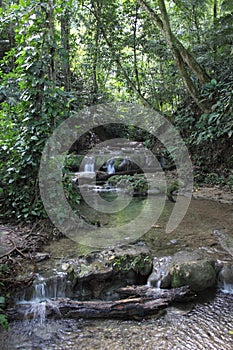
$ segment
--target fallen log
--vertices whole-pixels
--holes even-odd
[[[150,315],[155,315],[168,306],[168,302],[164,299],[153,300],[150,298],[132,298],[115,301],[110,301],[106,302],[102,301],[91,301],[81,302],[60,298],[55,300],[44,301],[36,305],[27,303],[18,305],[12,309],[8,309],[6,313],[9,320],[18,320],[40,318],[42,313],[46,315],[46,318],[70,318],[74,319],[85,318],[100,318],[104,319],[108,318],[127,319],[140,319]]]
[[[179,288],[167,289],[152,288],[148,286],[144,285],[141,286],[130,286],[117,289],[116,292],[123,298],[135,296],[133,297],[140,297],[156,299],[160,298],[162,299],[166,299],[168,303],[169,302],[189,301],[193,299],[195,295],[193,291],[192,292],[189,286],[184,286]]]
[[[60,298],[52,300],[46,300],[36,305],[32,303],[19,304],[14,308],[6,310],[9,320],[23,319],[27,318],[28,319],[40,317],[42,309],[46,316],[46,317],[65,318],[72,318],[76,319],[83,318],[106,318],[129,319],[141,319],[153,315],[160,315],[162,310],[164,310],[171,302],[179,301],[183,298],[187,297],[191,298],[191,293],[189,287],[184,287],[176,289],[166,290],[160,292],[155,288],[151,288],[144,286],[140,287],[134,287],[122,288],[118,290],[118,293],[124,293],[129,295],[133,294],[142,295],[139,297],[132,297],[115,301],[87,301],[81,302],[72,300],[65,298]]]

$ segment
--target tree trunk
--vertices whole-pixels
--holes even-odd
[[[98,102],[97,98],[98,90],[99,90],[98,85],[98,66],[100,51],[100,46],[99,48],[100,42],[99,44],[100,38],[100,32],[101,34],[100,26],[100,22],[102,7],[102,3],[92,1],[92,6],[94,9],[96,19],[95,38],[95,48],[93,60],[93,103],[97,103]]]
[[[50,79],[54,86],[56,85],[56,69],[55,50],[55,46],[51,43],[54,43],[55,38],[55,34],[54,15],[54,0],[49,0],[49,10],[46,15],[47,19],[46,23],[48,26],[48,37],[47,39],[50,44],[50,49],[49,56],[50,61],[49,68],[49,75]]]
[[[140,82],[138,69],[137,56],[137,31],[138,13],[139,5],[137,4],[136,3],[135,16],[133,31],[133,43],[134,61],[134,68],[136,83],[137,89],[140,94],[141,92]]]
[[[62,59],[62,70],[63,74],[64,84],[65,91],[70,91],[70,86],[71,82],[70,75],[70,71],[69,52],[70,48],[69,41],[70,28],[69,17],[69,11],[66,7],[64,15],[61,18],[61,39],[62,45],[64,52]]]
[[[217,13],[218,5],[217,0],[214,0],[213,13],[213,21],[214,33],[218,32],[217,31]],[[216,37],[214,37],[213,48],[214,58],[215,63],[216,61],[217,48]]]
[[[194,292],[192,292],[189,286],[179,287],[181,288],[165,289],[161,289],[149,287],[147,285],[144,285],[140,286],[133,286],[123,287],[116,290],[116,291],[120,296],[124,298],[133,296],[136,297],[150,298],[157,299],[164,299],[168,301],[169,302],[180,302],[189,301],[194,298]]]
[[[210,81],[211,79],[210,77],[205,70],[194,58],[190,53],[183,45],[175,36],[172,32],[171,34],[173,42],[178,49],[182,58],[184,61],[199,80],[200,82],[204,84]],[[160,18],[156,13],[145,0],[137,0],[144,10],[148,13],[152,20],[159,29],[163,32],[165,31],[163,22]]]
[[[171,30],[169,19],[164,1],[165,0],[158,0],[159,8],[161,13],[163,25],[163,29],[165,36],[167,42],[173,54],[173,56],[175,60],[177,68],[183,80],[185,86],[187,90],[195,102],[198,106],[203,112],[208,113],[209,109],[207,105],[200,100],[198,89],[195,85],[189,75],[187,71],[185,63],[178,48],[174,39],[174,37]]]

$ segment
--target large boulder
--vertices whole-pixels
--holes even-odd
[[[147,247],[143,243],[139,243],[116,248],[108,251],[104,251],[90,254],[76,260],[72,259],[63,263],[63,271],[67,271],[68,277],[72,284],[72,289],[74,294],[79,300],[84,299],[100,298],[104,299],[109,298],[114,298],[114,290],[127,285],[140,284],[145,284],[152,269],[152,258]]]
[[[202,257],[198,252],[180,251],[173,256],[170,267],[171,282],[171,286],[175,288],[187,285],[189,285],[193,291],[199,291],[204,290],[215,285],[216,281],[215,262],[210,259]]]

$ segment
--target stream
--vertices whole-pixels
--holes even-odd
[[[80,255],[80,247],[66,237],[45,247],[45,251],[51,255],[50,259],[40,263],[40,273],[33,297],[35,312],[35,319],[19,321],[10,322],[9,332],[1,331],[0,336],[0,350],[27,349],[42,350],[111,349],[169,350],[182,349],[200,350],[204,349],[223,350],[231,350],[233,346],[233,286],[223,286],[210,291],[205,291],[200,294],[194,304],[189,303],[172,305],[158,315],[147,319],[137,320],[91,320],[81,319],[77,320],[67,319],[46,319],[43,313],[43,299],[67,296],[64,284],[64,276],[60,271],[56,272],[56,283],[45,290],[43,277],[53,266],[55,272],[57,262]],[[232,205],[214,202],[207,200],[193,199],[184,220],[174,232],[165,235],[164,228],[173,204],[168,202],[159,221],[141,238],[145,242],[154,256],[166,256],[186,248],[203,250],[207,255],[217,259],[232,261],[231,257],[212,230],[225,228],[229,233],[232,228]],[[135,213],[142,203],[135,197],[131,211]],[[84,203],[81,209],[85,215],[88,209]],[[107,223],[107,217],[102,216],[102,223]],[[119,222],[119,217],[115,216],[115,220]],[[120,222],[124,220],[121,215]]]
[[[200,350],[208,349],[219,350],[231,350],[233,342],[233,295],[218,291],[215,293],[206,293],[190,312],[191,305],[187,305],[173,306],[167,309],[166,313],[158,319],[153,317],[149,319],[137,321],[97,320],[72,320],[68,319],[62,320],[46,320],[42,325],[39,320],[15,322],[11,323],[9,333],[4,332],[0,334],[0,346],[1,350],[10,350],[17,349],[24,350],[29,349],[37,350],[41,349],[46,350],[71,350],[82,349],[91,350],[95,349],[102,350],[136,349],[145,350],[179,350],[183,349]]]

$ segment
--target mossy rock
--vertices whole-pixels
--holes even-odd
[[[196,252],[190,252],[182,251],[174,255],[171,265],[170,270],[170,274],[172,278],[171,287],[176,288],[187,285],[189,285],[193,291],[199,291],[204,290],[215,285],[216,283],[216,274],[214,266],[214,261],[209,259],[203,258]]]
[[[144,175],[138,174],[134,174],[136,175],[115,175],[110,178],[109,177],[108,183],[111,185],[118,187],[125,187],[127,188],[129,192],[133,192],[134,194],[143,195],[147,193],[148,189],[148,185],[147,180]]]
[[[114,248],[110,250],[90,253],[77,259],[70,259],[62,263],[61,269],[67,273],[67,277],[70,282],[71,295],[82,300],[88,300],[94,298],[104,298],[107,296],[114,294],[114,290],[128,285],[132,285],[146,283],[147,278],[151,271],[152,267],[152,258],[146,245],[140,243]]]
[[[115,271],[124,272],[134,271],[135,272],[143,276],[147,276],[150,273],[152,264],[152,260],[150,255],[146,254],[142,254],[134,256],[128,255],[126,253],[126,255],[114,257],[112,264]]]

